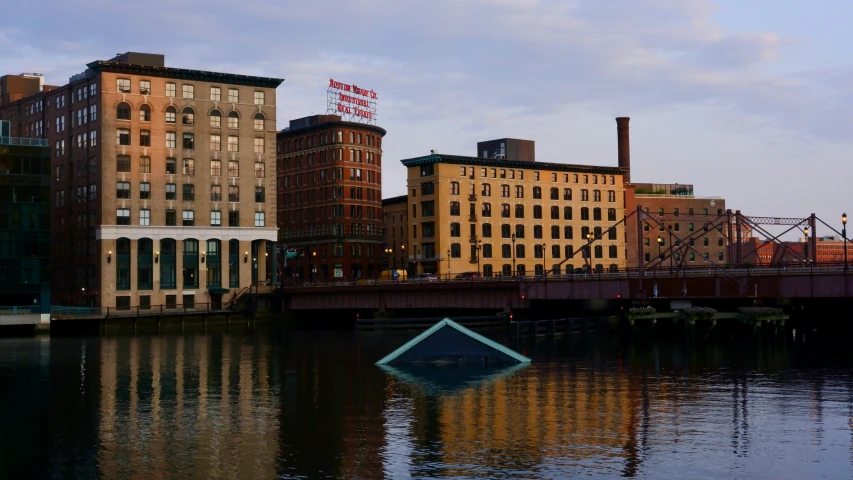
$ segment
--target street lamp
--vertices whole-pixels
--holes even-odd
[[[450,279],[450,271],[451,273],[450,264],[451,264],[450,259],[451,250],[449,248],[447,251],[447,259],[448,267],[447,274],[447,278]]]
[[[807,265],[809,262],[809,256],[808,258],[809,253],[808,246],[809,246],[808,241],[809,241],[808,237],[809,229],[810,228],[806,227],[803,230],[805,237],[805,248],[804,248],[806,259]]]
[[[664,241],[664,239],[659,235],[657,238],[657,242],[659,246],[659,258],[661,262],[662,263],[664,259],[664,256],[662,252],[662,248]],[[658,269],[659,267],[660,269],[660,263],[659,265]]]
[[[512,245],[512,258],[513,266],[512,277],[516,276],[516,266],[515,251],[516,251],[515,247],[516,235],[512,233],[511,237]]]
[[[675,250],[674,249],[673,236],[672,229],[673,229],[672,225],[668,225],[668,230],[670,243],[669,244],[669,249]],[[671,253],[669,257],[670,257],[670,273],[672,273],[673,269],[673,254]]]
[[[591,258],[592,254],[591,247],[594,237],[593,233],[589,232],[591,233],[587,233],[587,237],[588,243],[586,247],[587,267],[589,273],[592,273]]]
[[[847,217],[846,213],[842,213],[842,234],[844,245],[844,268],[845,274],[848,270],[847,244],[846,229]]]
[[[482,242],[479,238],[477,241],[476,248],[476,254],[478,271],[478,276],[480,276],[480,251],[482,247]]]

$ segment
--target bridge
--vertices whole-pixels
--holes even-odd
[[[292,310],[340,309],[344,310],[415,309],[527,309],[533,301],[564,300],[644,300],[659,298],[694,300],[711,299],[742,299],[844,298],[853,293],[853,274],[841,266],[814,266],[737,269],[694,269],[677,272],[640,270],[528,277],[502,277],[422,282],[386,282],[309,285],[284,289],[285,308]]]

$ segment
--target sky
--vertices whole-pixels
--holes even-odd
[[[128,2],[100,0],[41,0],[38,15],[0,16],[0,73],[42,72],[48,84],[63,84],[89,62],[130,50],[166,54],[166,66],[284,78],[277,92],[279,129],[290,119],[326,112],[326,88],[330,78],[378,91],[378,124],[388,132],[383,143],[383,196],[405,194],[405,170],[398,160],[428,154],[431,148],[447,154],[476,155],[476,142],[506,137],[535,140],[538,161],[616,166],[617,160],[615,116],[631,116],[632,180],[639,182],[695,184],[696,196],[724,197],[728,207],[753,216],[805,217],[812,213],[835,225],[843,211],[853,212],[853,197],[849,193],[853,123],[853,61],[847,50],[853,36],[846,20],[853,16],[853,2],[838,0],[439,0],[420,2],[405,0],[199,0]]]

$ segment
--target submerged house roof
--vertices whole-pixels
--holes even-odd
[[[527,367],[530,363],[519,363],[514,365],[486,366],[449,366],[445,367],[431,366],[398,366],[380,365],[379,367],[388,374],[413,387],[423,389],[428,393],[436,395],[451,395],[470,388],[479,388],[509,378]]]
[[[460,325],[447,317],[377,362],[377,365],[383,365],[445,362],[450,363],[530,363],[530,359],[502,345],[472,331]]]

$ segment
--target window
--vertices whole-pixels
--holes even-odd
[[[117,182],[117,190],[116,199],[130,199],[130,182]]]
[[[183,184],[182,189],[182,201],[194,201],[194,184]]]
[[[593,209],[593,220],[596,221],[601,221],[602,219],[602,213],[601,208],[597,207]]]
[[[724,256],[723,252],[719,252],[718,255],[718,259],[719,261],[723,261],[724,260]]]
[[[703,245],[704,247],[708,247],[709,245],[709,238],[705,237],[704,239],[703,237]]]
[[[231,210],[233,211],[229,211],[228,220],[228,226],[231,227],[239,227],[239,211],[235,210]]]
[[[117,145],[124,146],[128,146],[131,144],[130,139],[130,129],[117,129]]]
[[[509,195],[510,189],[509,185],[501,185],[501,197],[507,198],[511,195]]]
[[[230,160],[228,164],[228,176],[231,177],[239,177],[239,165],[238,161],[234,160]]]
[[[118,155],[116,158],[116,172],[131,172],[131,161],[130,156],[124,155]]]
[[[239,150],[239,141],[237,136],[229,136],[228,139],[228,151],[231,152],[238,152]]]
[[[176,148],[176,132],[166,132],[166,148],[170,148],[172,149]]]
[[[239,126],[239,116],[237,112],[233,111],[231,111],[228,115],[228,128],[237,129]]]
[[[130,209],[116,209],[116,225],[130,225]]]
[[[265,213],[263,212],[255,212],[254,216],[255,222],[255,227],[264,227],[265,225]]]
[[[511,245],[505,244],[501,246],[502,259],[503,258],[511,258],[512,254]]]
[[[450,248],[450,257],[453,258],[461,258],[461,245],[458,243],[451,243]]]
[[[183,140],[182,143],[182,147],[185,149],[194,149],[194,134],[192,133],[188,133],[184,132],[182,136]]]
[[[492,252],[492,245],[490,244],[483,244],[482,247],[482,254],[483,258],[492,258],[493,253]]]
[[[213,101],[217,102],[221,101],[221,91],[220,87],[210,87],[210,100]]]
[[[213,226],[217,226],[215,227],[221,226],[221,211],[214,210],[216,211],[210,211],[210,225]]]
[[[460,187],[459,182],[452,181],[454,182],[450,182],[450,194],[453,195],[459,195],[460,191]]]
[[[221,185],[211,185],[210,194],[210,200],[213,202],[220,202],[221,200]]]
[[[139,120],[142,122],[150,122],[151,120],[151,110],[149,106],[147,105],[143,105],[140,107],[139,116]]]
[[[183,85],[182,86],[182,97],[185,99],[193,99],[194,97],[194,85],[185,84]]]
[[[524,234],[525,230],[524,229],[524,225],[516,225],[515,231],[515,235],[517,239],[518,237],[519,239],[524,238]]]
[[[165,164],[166,170],[166,174],[176,174],[176,159],[172,157],[168,157]]]
[[[490,196],[490,184],[486,183],[485,182],[482,186],[482,195],[487,197]]]
[[[511,238],[511,229],[510,225],[506,224],[502,224],[501,227],[501,237],[504,238]]]
[[[120,93],[130,93],[131,89],[131,84],[130,79],[122,78],[117,78],[117,91]]]
[[[228,187],[228,201],[231,202],[239,202],[239,186],[233,185],[232,185]]]
[[[560,214],[559,207],[555,206],[550,207],[550,218],[554,220],[558,220],[560,218]]]
[[[231,103],[239,103],[239,94],[238,89],[230,88],[228,90],[228,102]]]
[[[520,186],[516,186],[516,198],[523,198],[524,196],[524,187],[519,185]]]
[[[265,187],[261,186],[256,186],[255,189],[255,202],[258,203],[265,203]]]
[[[194,211],[192,210],[185,210],[181,213],[183,214],[182,225],[183,226],[194,226]]]
[[[537,239],[542,239],[543,237],[543,230],[541,225],[535,225],[534,228],[534,238]]]
[[[139,145],[142,146],[150,146],[150,131],[146,130],[140,130],[140,138]]]
[[[510,218],[510,208],[509,204],[502,204],[501,207],[501,217],[504,218]]]
[[[143,182],[141,183],[140,184],[140,199],[150,199],[150,188],[151,184],[147,182]]]
[[[459,216],[460,214],[460,203],[455,201],[450,203],[450,215],[453,216]]]
[[[148,209],[141,209],[140,211],[139,224],[141,226],[149,226],[150,224],[150,210]]]
[[[221,161],[219,160],[211,160],[210,163],[210,176],[221,176]]]
[[[255,162],[254,167],[254,178],[265,178],[265,163],[263,162]]]
[[[593,193],[593,201],[598,202],[602,201],[601,200],[601,191],[599,190],[594,190]]]
[[[491,207],[490,203],[483,203],[482,206],[482,216],[485,217],[491,217]]]
[[[263,114],[259,113],[257,113],[254,117],[254,129],[257,130],[264,130],[265,124],[265,118]]]
[[[190,158],[184,158],[183,161],[182,166],[183,164],[182,173],[185,175],[194,175],[194,159]]]
[[[564,238],[568,240],[574,239],[573,238],[573,227],[571,226],[565,226],[564,229]]]
[[[436,185],[432,182],[425,182],[421,184],[421,194],[422,196],[433,195],[434,193],[434,185]]]
[[[167,82],[166,85],[166,97],[175,97],[176,95],[176,84],[171,82]]]
[[[515,207],[515,218],[524,218],[524,206],[521,204],[516,204]]]
[[[166,186],[166,200],[176,200],[176,184],[172,183],[167,183]]]
[[[212,134],[210,137],[210,149],[213,151],[220,151],[221,149],[221,136],[218,134]]]
[[[254,138],[254,153],[264,153],[265,147],[265,139],[263,138],[256,138],[258,137]]]
[[[259,105],[264,105],[265,103],[265,92],[261,91],[255,91],[254,94],[254,104]]]
[[[581,220],[589,220],[589,209],[586,207],[582,207],[580,211],[581,214],[580,215]]]
[[[210,114],[210,127],[214,128],[218,128],[221,127],[221,113],[217,110],[213,110]]]
[[[450,236],[453,237],[460,237],[461,235],[461,227],[459,223],[450,223]]]
[[[536,186],[534,187],[533,188],[533,198],[536,199],[541,199],[542,195],[541,191],[541,187],[537,186]]]
[[[182,110],[182,125],[194,125],[194,109],[187,107]]]
[[[165,116],[167,125],[168,124],[174,124],[176,123],[176,119],[177,111],[175,108],[170,106],[166,109]]]
[[[533,207],[533,218],[536,219],[542,219],[542,208],[540,205],[536,205],[534,206]]]
[[[485,238],[491,238],[492,234],[492,228],[491,224],[486,223],[482,225],[482,236]]]
[[[581,192],[581,201],[588,201],[589,199],[589,193],[587,189],[582,189]]]
[[[516,246],[516,258],[525,258],[525,246],[520,244]],[[519,274],[523,274],[521,273],[524,267],[522,264],[517,267],[519,271]]]

